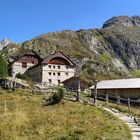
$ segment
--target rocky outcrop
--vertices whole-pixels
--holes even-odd
[[[2,39],[0,42],[0,50],[1,50],[6,46],[11,43],[12,43],[14,42],[8,39]]]
[[[117,17],[113,17],[107,21],[103,24],[103,28],[110,28],[118,26],[131,27],[140,27],[140,17],[138,16],[134,16],[130,17],[126,16],[121,16]]]

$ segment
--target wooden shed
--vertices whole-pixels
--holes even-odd
[[[139,99],[140,97],[140,78],[134,78],[132,79],[127,79],[111,80],[107,80],[101,81],[97,83],[97,91],[98,95],[105,95],[117,97],[128,98],[135,99]],[[92,86],[91,88],[90,86],[91,92],[94,92],[94,87],[96,86]]]
[[[73,76],[63,81],[62,82],[63,86],[67,89],[71,90],[75,90],[73,91],[77,90],[78,85],[78,81],[79,79],[77,77]],[[84,80],[80,79],[80,91],[86,91],[84,90],[88,89],[88,83]]]

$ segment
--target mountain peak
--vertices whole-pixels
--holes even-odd
[[[134,16],[130,17],[126,16],[116,16],[112,17],[112,18],[108,20],[104,23],[102,28],[111,28],[120,26],[129,27],[140,27],[140,16]]]

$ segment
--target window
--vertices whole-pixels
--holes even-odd
[[[58,66],[58,69],[60,69],[60,66]]]
[[[55,73],[52,74],[55,76]]]
[[[22,62],[22,68],[27,68],[27,63],[26,62]]]
[[[52,83],[52,81],[53,80],[49,79],[49,83]]]
[[[49,68],[51,68],[51,65],[48,65]]]
[[[61,81],[59,79],[58,81],[58,85],[60,85]]]
[[[67,77],[68,75],[68,73],[64,73],[66,74]]]
[[[49,72],[50,77],[51,76],[51,72]]]
[[[56,73],[59,75],[57,76],[60,76],[60,72]]]
[[[52,67],[55,69],[55,66]]]

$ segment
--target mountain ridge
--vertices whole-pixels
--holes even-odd
[[[123,16],[118,17],[112,18],[103,24],[103,28],[99,29],[83,29],[76,31],[69,30],[65,30],[60,32],[54,32],[38,36],[28,41],[26,41],[20,44],[10,44],[5,47],[2,51],[6,58],[16,55],[20,52],[25,51],[29,49],[35,50],[42,58],[51,53],[57,50],[61,51],[69,57],[78,65],[82,64],[82,77],[91,82],[94,78],[99,79],[103,79],[126,78],[131,77],[140,76],[140,32],[139,21],[140,17],[138,16],[131,17]],[[129,23],[134,23],[127,26],[126,21]],[[138,25],[134,25],[135,22]]]

